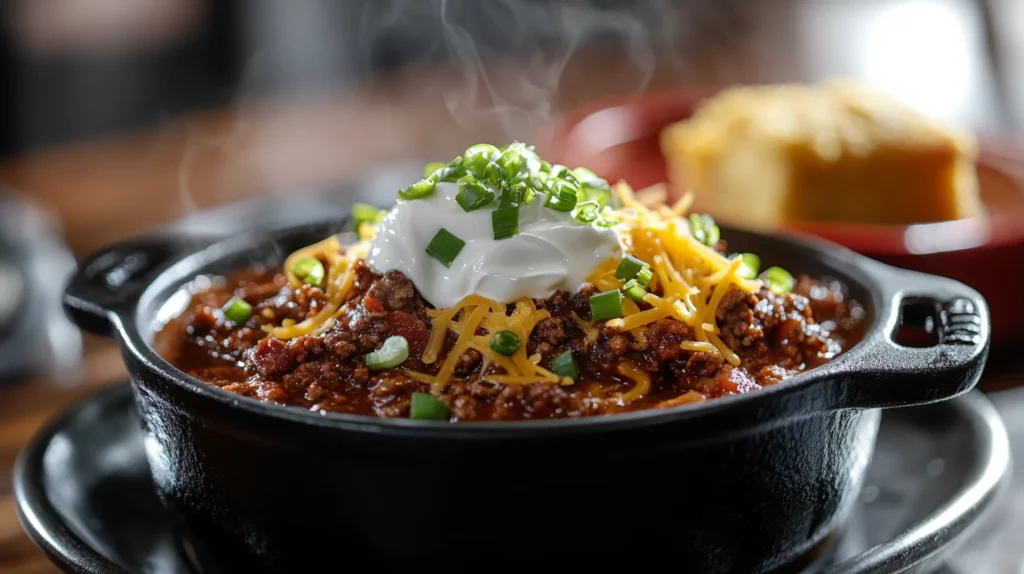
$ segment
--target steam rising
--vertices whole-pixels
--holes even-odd
[[[529,38],[527,31],[536,26],[543,36],[558,35],[560,41],[547,49],[524,54],[518,77],[497,88],[480,53],[487,48],[487,38],[475,35],[458,18],[455,8],[459,3],[452,0],[443,0],[441,4],[441,29],[446,47],[457,62],[461,64],[463,85],[444,94],[444,101],[450,113],[461,124],[493,120],[488,116],[494,116],[511,139],[522,136],[521,130],[552,119],[556,108],[555,100],[566,66],[581,45],[594,40],[621,42],[640,77],[630,89],[641,91],[646,87],[654,71],[655,59],[646,27],[636,15],[620,11],[573,5],[550,5],[512,0],[482,3],[490,19],[495,22],[505,22],[514,42],[518,44]]]
[[[562,111],[564,102],[578,103],[590,97],[643,92],[659,72],[683,83],[688,76],[685,44],[694,39],[706,49],[721,41],[720,34],[735,32],[736,3],[743,0],[511,0],[365,0],[341,3],[272,2],[252,4],[243,27],[249,45],[243,49],[251,58],[237,92],[239,100],[285,91],[287,99],[310,88],[346,89],[345,84],[360,85],[365,78],[401,69],[420,70],[425,81],[410,85],[403,97],[411,105],[431,104],[448,110],[456,132],[439,133],[413,129],[421,139],[407,146],[435,153],[463,149],[481,137],[493,138],[495,144],[528,140]],[[208,154],[231,153],[248,140],[259,141],[267,126],[244,126],[249,119],[243,111],[237,118],[238,126],[215,142],[209,134],[192,134],[178,175],[182,200],[192,206],[191,176]],[[288,136],[311,139],[346,127],[345,119],[310,114],[298,128],[292,116]],[[375,129],[387,132],[397,120],[374,99],[374,93],[347,94],[350,103],[366,102],[361,119],[373,116]],[[259,151],[247,155],[248,166],[267,186],[287,182],[288,176],[270,172]],[[614,54],[616,73],[594,76],[594,51]],[[279,146],[262,154],[291,149]],[[316,161],[345,161],[334,156]],[[440,70],[435,77],[425,71]],[[587,58],[588,66],[576,65]]]
[[[366,73],[382,64],[407,66],[436,61],[450,61],[458,71],[457,79],[439,93],[446,107],[460,127],[469,128],[482,124],[499,126],[507,141],[527,137],[540,125],[549,121],[561,111],[559,101],[567,74],[582,73],[573,69],[573,60],[583,49],[594,48],[614,53],[619,67],[627,71],[623,76],[614,78],[614,87],[593,85],[595,96],[604,93],[638,93],[646,90],[657,68],[669,68],[686,77],[681,45],[704,25],[708,30],[723,29],[722,20],[730,18],[732,1],[723,1],[709,7],[696,0],[564,0],[556,2],[541,0],[385,0],[366,3],[359,21],[358,39],[351,44],[361,64],[356,69]],[[405,43],[415,52],[394,54],[387,46]],[[586,79],[573,83],[576,92]]]

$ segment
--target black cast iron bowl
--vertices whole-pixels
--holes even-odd
[[[960,395],[975,386],[989,349],[989,318],[986,303],[977,292],[955,281],[892,268],[820,241],[723,229],[732,250],[759,252],[765,263],[844,282],[867,310],[868,332],[860,343],[830,363],[762,391],[667,409],[558,421],[447,423],[314,413],[237,396],[182,374],[149,346],[155,330],[187,302],[186,284],[199,274],[221,274],[257,263],[279,264],[287,254],[343,228],[326,224],[219,239],[162,235],[116,245],[84,262],[65,290],[64,308],[81,327],[116,338],[121,345],[144,428],[147,454],[159,496],[182,528],[186,549],[207,572],[305,572],[374,567],[375,571],[406,571],[435,564],[449,571],[492,571],[565,565],[577,569],[625,566],[636,572],[669,565],[681,572],[766,572],[791,563],[815,549],[842,524],[858,493],[875,441],[881,408],[929,403]],[[929,348],[901,348],[892,337],[910,319],[933,324],[939,343]]]

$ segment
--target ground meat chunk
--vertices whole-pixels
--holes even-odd
[[[557,346],[564,342],[567,337],[566,331],[564,325],[565,318],[547,318],[540,321],[536,326],[532,338],[538,341],[545,342],[552,346]]]
[[[735,289],[727,292],[719,306],[716,315],[721,332],[720,336],[723,342],[732,349],[749,348],[753,346],[764,338],[763,325],[756,319],[755,312],[759,303],[758,296]]]
[[[358,351],[357,347],[353,341],[354,337],[351,332],[338,329],[330,329],[323,338],[324,345],[328,348],[341,360],[345,360],[353,356]]]
[[[271,337],[262,339],[252,350],[249,354],[249,364],[255,372],[265,377],[276,377],[288,372],[295,363],[295,353],[284,341]]]
[[[646,346],[645,350],[649,361],[656,366],[663,362],[678,358],[686,352],[680,346],[682,342],[694,339],[694,330],[688,325],[682,322],[674,320],[662,319],[650,325],[645,331]]]
[[[398,271],[388,271],[379,279],[373,282],[363,297],[368,300],[379,301],[387,311],[403,311],[422,320],[426,319],[425,307],[421,298],[417,296],[414,285],[405,275]]]
[[[370,391],[372,398],[374,412],[379,416],[390,417],[408,416],[412,392],[424,391],[428,390],[424,384],[402,376],[393,376],[383,375],[371,386]]]
[[[451,408],[451,421],[564,418],[678,405],[767,387],[823,362],[847,347],[845,337],[858,338],[849,328],[860,324],[850,309],[859,308],[834,284],[825,285],[801,279],[794,292],[778,297],[765,289],[753,294],[734,289],[726,293],[715,315],[721,340],[740,357],[739,366],[728,363],[720,352],[691,350],[696,334],[688,323],[667,317],[633,331],[621,331],[601,321],[594,330],[579,323],[591,320],[589,299],[597,289],[588,284],[577,293],[560,292],[534,303],[550,315],[536,324],[524,343],[527,355],[541,354],[540,367],[550,370],[554,357],[571,352],[577,371],[574,381],[502,384],[484,379],[486,374],[504,374],[501,361],[485,361],[479,349],[466,349],[455,361],[454,374],[437,396]],[[433,378],[460,337],[452,330],[444,334],[441,355],[427,365],[421,359],[432,329],[428,307],[409,279],[395,270],[378,277],[363,263],[356,264],[353,286],[327,329],[283,340],[267,334],[267,328],[280,326],[287,318],[299,323],[326,304],[323,289],[307,285],[294,289],[279,271],[250,280],[231,280],[194,296],[188,312],[173,320],[158,336],[166,348],[158,351],[186,372],[235,393],[277,403],[315,410],[366,414],[384,417],[408,417],[413,392],[431,392],[431,385],[394,370],[371,371],[365,364],[365,355],[380,348],[386,338],[400,335],[409,343],[409,355],[400,368]],[[241,296],[253,305],[254,315],[243,326],[224,321],[219,309],[231,296]],[[637,368],[649,376],[650,388],[638,397],[623,398],[636,388]],[[486,336],[488,327],[479,326],[475,335]],[[651,307],[639,302],[642,311]]]
[[[719,380],[719,387],[724,390],[726,394],[739,394],[760,388],[754,378],[746,369],[738,368],[731,368],[720,371]]]
[[[294,291],[292,297],[295,304],[305,311],[306,316],[313,314],[319,309],[322,308],[326,297],[325,293],[318,287],[309,285],[303,285]]]
[[[607,343],[608,348],[611,353],[616,356],[622,356],[630,349],[630,337],[623,334],[616,334],[608,338]]]
[[[761,386],[769,386],[777,384],[790,376],[790,373],[783,367],[776,365],[767,365],[759,370],[755,376],[757,383]]]
[[[288,346],[294,355],[297,362],[302,363],[313,360],[323,355],[326,351],[327,347],[323,338],[310,336],[300,336],[288,342]]]
[[[457,359],[454,371],[457,376],[466,376],[473,372],[482,359],[481,353],[475,349],[468,349]]]
[[[620,361],[630,348],[632,341],[632,335],[620,333],[613,329],[602,327],[597,340],[588,350],[588,362],[592,363],[604,371],[615,372]]]
[[[354,343],[358,354],[366,354],[379,349],[390,333],[390,327],[386,321],[387,313],[368,313],[360,309],[351,314],[352,318],[346,327],[343,323],[335,326],[340,330],[346,330],[352,334]]]
[[[547,309],[553,317],[571,317],[572,312],[584,319],[589,320],[591,316],[589,300],[591,296],[597,292],[597,288],[588,283],[581,286],[581,290],[573,295],[560,290],[547,299],[533,300],[538,309]]]
[[[584,416],[605,411],[611,406],[611,402],[587,397],[580,393],[572,392],[558,385],[541,383],[528,385],[509,385],[502,390],[493,404],[490,414],[493,419],[521,418],[536,419],[557,418],[565,416]]]
[[[702,351],[692,352],[686,360],[685,366],[687,373],[699,377],[710,377],[722,367],[724,360],[721,354]]]
[[[504,387],[495,383],[478,380],[470,383],[451,386],[442,399],[451,407],[453,420],[471,420],[488,417],[482,416],[488,407],[502,391]]]

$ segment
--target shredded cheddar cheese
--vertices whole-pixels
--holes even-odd
[[[618,370],[620,374],[634,381],[634,387],[621,396],[622,401],[628,403],[644,396],[650,391],[651,385],[651,379],[649,374],[627,362],[623,362],[618,365]]]
[[[665,318],[679,320],[693,329],[695,341],[683,341],[679,347],[685,351],[718,354],[735,366],[740,359],[721,339],[716,315],[726,293],[733,288],[752,293],[761,288],[761,281],[740,277],[741,259],[729,259],[695,238],[683,218],[693,201],[690,193],[671,206],[649,204],[622,182],[614,188],[623,207],[607,214],[614,222],[626,251],[650,266],[652,277],[640,304],[629,298],[622,298],[622,316],[602,322],[586,321],[574,312],[571,316],[585,335],[584,349],[598,341],[602,326],[633,335],[633,348],[643,349],[647,346],[646,327]],[[432,392],[439,395],[453,379],[460,356],[473,349],[483,357],[480,379],[502,384],[515,385],[545,383],[574,385],[573,381],[540,366],[540,354],[527,355],[527,342],[538,324],[552,315],[546,310],[537,308],[533,300],[523,298],[509,305],[471,294],[449,308],[429,309],[430,332],[420,359],[431,373],[402,368],[397,371],[412,379],[430,385]],[[264,328],[280,340],[324,332],[346,311],[354,283],[356,264],[366,257],[374,232],[373,226],[363,222],[358,231],[360,242],[344,249],[335,235],[291,254],[285,262],[286,275],[296,289],[303,282],[290,271],[297,260],[312,256],[324,263],[327,273],[323,286],[325,301],[315,314],[300,322],[283,321],[281,326]],[[620,375],[634,384],[619,397],[626,404],[651,392],[651,375],[627,361],[617,367]],[[596,268],[587,280],[601,291],[623,289],[625,281],[615,277],[618,259],[610,259]],[[490,349],[490,336],[503,329],[516,334],[522,343],[510,357]],[[703,400],[703,394],[689,393],[679,401]],[[647,194],[664,192],[656,188]]]
[[[733,286],[746,292],[754,292],[761,288],[761,281],[745,279],[738,274],[742,264],[740,259],[730,259],[696,240],[680,219],[692,202],[692,194],[687,194],[670,208],[664,206],[651,208],[640,201],[627,184],[621,183],[615,187],[624,207],[612,213],[629,251],[638,258],[650,264],[654,275],[650,291],[661,291],[660,295],[649,293],[642,299],[653,308],[641,311],[625,306],[622,320],[610,326],[631,331],[669,316],[694,328],[698,342],[706,342],[733,365],[739,365],[739,357],[717,337],[717,311],[726,293]],[[620,288],[622,282],[614,279],[614,265],[604,265],[595,271],[588,280],[600,288],[613,283]],[[701,350],[712,352],[711,348],[701,346]]]
[[[285,270],[292,285],[296,287],[303,283],[292,272],[296,260],[306,257],[313,257],[327,260],[328,276],[324,291],[327,299],[323,308],[314,315],[299,323],[287,320],[283,321],[281,326],[268,331],[278,339],[289,339],[304,335],[321,333],[327,330],[344,311],[342,308],[354,282],[356,264],[365,257],[370,243],[364,240],[346,249],[342,249],[336,236],[331,235],[328,239],[294,252],[285,260]]]

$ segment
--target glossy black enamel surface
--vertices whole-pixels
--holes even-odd
[[[867,470],[864,489],[839,540],[808,572],[863,574],[913,566],[918,571],[931,571],[955,544],[986,534],[973,528],[990,507],[1007,480],[1008,447],[1004,426],[985,398],[976,392],[951,402],[910,409],[894,410],[884,414],[873,459]],[[90,397],[47,427],[21,456],[16,477],[19,512],[29,533],[65,571],[104,574],[131,572],[203,573],[203,567],[191,568],[166,512],[162,509],[150,479],[140,424],[127,383]],[[942,469],[935,469],[935,461],[942,461]],[[969,570],[942,570],[966,574]]]
[[[759,252],[766,263],[844,281],[867,307],[872,327],[861,344],[825,366],[768,389],[691,406],[586,419],[540,422],[443,424],[331,414],[324,416],[238,397],[182,375],[149,349],[154,318],[167,311],[179,287],[199,273],[221,273],[257,262],[276,262],[289,252],[339,229],[334,225],[234,237],[197,251],[198,239],[159,238],[117,246],[85,263],[66,291],[65,307],[80,325],[117,336],[122,345],[147,435],[147,453],[158,489],[207,565],[257,572],[336,568],[340,562],[388,571],[408,570],[427,561],[470,570],[493,565],[527,568],[543,565],[652,567],[663,562],[666,548],[683,571],[760,572],[787,562],[821,540],[846,517],[862,482],[878,426],[879,408],[928,403],[957,396],[975,385],[988,350],[988,309],[976,292],[952,281],[889,268],[834,247],[723,229],[732,250]],[[908,299],[932,308],[941,344],[924,350],[898,347],[890,337],[902,320],[900,303]]]

